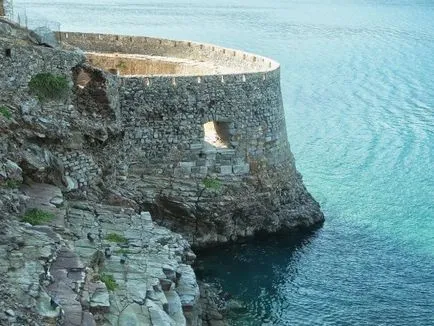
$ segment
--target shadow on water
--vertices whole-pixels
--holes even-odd
[[[261,235],[246,240],[242,243],[237,243],[201,250],[195,250],[198,257],[194,266],[198,279],[221,287],[228,296],[242,302],[247,299],[246,304],[252,305],[252,298],[262,298],[262,303],[266,305],[260,309],[263,313],[262,320],[266,320],[271,316],[265,316],[272,311],[271,306],[267,307],[266,298],[272,298],[276,296],[280,287],[279,280],[283,282],[290,281],[296,278],[298,274],[298,261],[304,248],[308,247],[319,234],[320,229],[313,230],[299,230],[295,232],[269,235]],[[232,312],[232,318],[249,317],[249,312],[242,311]],[[253,307],[247,307],[249,311]],[[248,325],[254,325],[251,321]]]

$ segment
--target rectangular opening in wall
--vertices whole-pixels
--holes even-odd
[[[6,49],[5,52],[5,56],[7,57],[11,57],[12,53],[11,54],[11,49]]]
[[[77,76],[76,74],[75,82],[76,86],[77,86],[82,89],[86,87],[89,82],[91,81],[91,77],[89,73],[84,71],[85,70],[81,69],[78,72]]]
[[[210,121],[204,124],[204,140],[208,143],[215,147],[220,148],[230,148],[230,136],[229,127],[230,123],[222,121]]]

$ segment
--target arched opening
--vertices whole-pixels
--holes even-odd
[[[210,121],[204,124],[204,140],[208,143],[215,147],[220,148],[230,148],[230,134],[229,130],[230,130],[229,122],[219,121]]]

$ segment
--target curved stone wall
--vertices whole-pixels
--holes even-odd
[[[264,77],[263,73],[240,75],[189,77],[119,77],[120,83],[119,90],[121,107],[130,153],[146,162],[168,163],[176,159],[179,166],[175,170],[177,175],[191,174],[204,176],[216,173],[220,176],[229,176],[233,174],[248,174],[250,161],[266,159],[269,166],[277,165],[291,160],[287,139],[279,80],[280,76],[278,68]],[[204,123],[210,121],[226,122],[229,127],[229,148],[215,148],[204,141]],[[182,150],[182,155],[172,159],[174,147]]]
[[[88,52],[87,51],[86,56],[89,63],[97,67],[116,74],[133,76],[136,75],[145,75],[149,76],[160,75],[194,75],[213,74],[219,72],[230,71],[230,69],[218,66],[212,63],[199,62],[195,61],[175,58],[162,57],[138,55],[102,53]]]
[[[323,218],[318,205],[304,187],[288,145],[280,84],[280,67],[275,61],[239,51],[185,41],[171,41],[151,38],[62,32],[58,34],[59,38],[86,51],[89,59],[96,61],[100,55],[100,69],[90,65],[77,66],[79,77],[84,70],[91,80],[77,85],[76,94],[83,112],[104,116],[105,107],[114,107],[122,130],[117,156],[113,158],[119,187],[152,210],[155,218],[165,225],[183,233],[193,244],[202,245],[229,241],[261,231],[274,232],[299,226],[308,226],[321,222]],[[147,67],[135,72],[126,70],[137,66],[136,56],[141,56],[139,60],[173,60],[179,64],[174,70],[146,71]],[[204,124],[211,122],[220,130],[225,145],[222,149],[206,139]],[[180,62],[205,63],[211,68],[197,71],[180,69]],[[131,66],[122,67],[114,62],[108,63],[102,62],[113,56],[124,58],[132,56]],[[113,65],[125,70],[120,75],[107,72]],[[98,104],[98,113],[92,103]]]
[[[59,32],[56,37],[62,42],[78,47],[87,52],[111,53],[126,54],[130,55],[133,54],[153,57],[174,58],[202,64],[207,63],[216,68],[224,68],[224,73],[247,73],[268,72],[276,69],[280,66],[276,61],[257,55],[238,50],[220,47],[215,45],[186,41],[171,40],[147,37],[84,33]],[[208,75],[219,74],[219,70],[210,70],[197,75]],[[185,71],[180,75],[186,75]],[[187,73],[190,75],[195,73]]]
[[[106,58],[114,54],[109,52],[122,53],[126,56],[145,55],[167,60],[175,58],[197,62],[210,62],[215,66],[233,72],[229,74],[196,75],[192,76],[184,70],[184,75],[160,75],[110,76],[118,80],[118,88],[107,92],[118,94],[125,132],[126,144],[129,155],[142,158],[141,162],[133,165],[137,168],[144,165],[156,167],[153,173],[166,170],[160,166],[171,166],[175,160],[178,166],[174,170],[177,176],[195,175],[204,177],[210,174],[217,174],[221,177],[249,174],[251,162],[266,160],[269,167],[285,164],[293,165],[291,153],[288,146],[280,86],[280,67],[274,60],[243,52],[223,48],[212,45],[183,41],[174,41],[143,37],[62,32],[57,35],[61,40],[86,51],[92,60],[100,56]],[[224,149],[215,148],[204,142],[204,123],[210,121],[226,122],[229,128],[229,147]],[[183,154],[173,158],[174,148],[182,150]],[[113,62],[107,65],[100,62],[100,66],[117,66]]]

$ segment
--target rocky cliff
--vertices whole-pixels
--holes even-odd
[[[191,265],[196,258],[189,245],[206,246],[236,240],[260,231],[271,232],[317,225],[324,219],[319,207],[303,185],[287,143],[281,104],[280,86],[271,81],[264,89],[270,93],[261,110],[252,115],[252,122],[266,131],[243,134],[241,115],[233,114],[231,123],[227,124],[231,146],[239,146],[237,150],[228,147],[220,149],[204,141],[203,123],[212,118],[219,123],[218,111],[205,118],[199,118],[195,111],[216,102],[220,94],[204,103],[202,97],[216,92],[193,87],[190,83],[141,89],[147,80],[134,78],[125,79],[92,65],[81,50],[59,42],[52,36],[29,32],[5,20],[0,20],[0,263],[1,276],[0,323],[7,325],[180,325],[224,325],[211,296],[202,290],[202,297]],[[241,83],[225,83],[224,94],[233,94],[224,101],[238,107],[236,92],[246,87],[253,94],[266,79],[256,79],[248,86]],[[256,98],[244,101],[251,107],[263,100]],[[266,111],[268,101],[276,108],[275,115]],[[181,103],[197,103],[182,110]],[[269,122],[267,127],[260,126],[263,119]],[[198,126],[188,124],[198,119]]]

